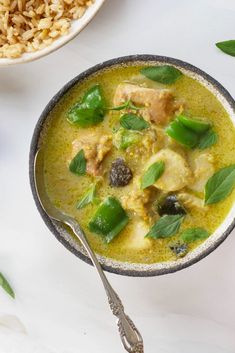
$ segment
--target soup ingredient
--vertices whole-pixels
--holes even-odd
[[[55,40],[69,32],[73,20],[77,20],[83,16],[87,9],[93,2],[89,0],[70,1],[62,0],[59,3],[52,0],[23,1],[23,0],[14,1],[6,0],[1,0],[0,11],[0,22],[1,26],[0,37],[0,58],[17,58],[26,52],[34,52],[44,48],[52,44]]]
[[[128,100],[131,100],[135,104],[143,107],[141,113],[144,119],[151,122],[158,124],[167,124],[171,116],[180,106],[174,102],[173,96],[171,91],[167,89],[158,89],[148,88],[129,83],[122,83],[117,86],[115,93],[113,102],[115,106],[117,106]]]
[[[109,153],[112,147],[112,135],[104,134],[100,132],[91,132],[87,132],[79,138],[73,141],[72,145],[73,149],[72,151],[72,155],[76,154],[78,150],[83,149],[86,160],[86,170],[87,174],[94,176],[102,175],[102,163],[107,154]]]
[[[124,240],[123,244],[123,248],[125,249],[138,251],[151,249],[152,245],[152,241],[150,238],[146,238],[145,235],[148,231],[149,229],[148,225],[145,222],[141,221],[137,221],[139,222],[134,221],[130,226],[130,230]]]
[[[210,122],[204,121],[206,120],[190,118],[184,115],[178,115],[177,118],[181,123],[183,125],[187,128],[199,134],[203,134],[205,132],[209,129],[211,125]]]
[[[13,298],[15,298],[15,294],[11,286],[7,280],[1,272],[0,274],[0,285],[6,292],[7,293]]]
[[[75,156],[71,161],[69,165],[69,170],[73,173],[79,176],[84,175],[85,175],[86,171],[86,161],[83,148],[75,155]]]
[[[167,215],[185,215],[186,213],[185,209],[183,207],[180,203],[176,195],[172,194],[173,195],[168,195],[161,198],[158,203],[157,205],[157,209],[158,213],[160,216]]]
[[[191,228],[184,230],[181,234],[181,238],[184,242],[189,243],[193,242],[200,239],[205,239],[209,237],[209,233],[203,228],[198,227],[196,228]]]
[[[196,133],[191,130],[187,128],[177,119],[175,119],[175,120],[171,122],[167,128],[165,130],[166,133],[172,138],[181,144],[189,148],[192,148],[196,146],[198,142],[198,137]]]
[[[208,207],[204,205],[204,200],[203,200],[196,196],[186,192],[179,192],[177,196],[178,198],[186,208],[187,209],[194,209],[203,210],[204,212],[208,211]]]
[[[124,150],[131,146],[131,145],[135,144],[139,142],[141,138],[141,136],[139,133],[129,130],[123,129],[125,128],[120,127],[115,133],[113,137],[113,143],[116,148]]]
[[[150,126],[148,122],[144,120],[141,116],[137,116],[137,115],[132,113],[128,113],[121,116],[120,123],[123,128],[130,130],[143,130],[149,127]]]
[[[111,242],[121,231],[127,224],[129,220],[129,218],[119,202],[116,198],[112,197],[107,197],[98,208],[89,223],[89,230],[100,235],[101,235],[103,240],[107,243]]]
[[[138,216],[144,220],[148,220],[148,213],[146,207],[149,201],[150,197],[150,192],[148,189],[142,190],[140,189],[139,184],[139,178],[135,178],[131,184],[127,186],[125,193],[126,194],[121,197],[122,204],[124,208],[133,212],[133,214]]]
[[[206,184],[209,178],[213,175],[215,171],[213,163],[213,158],[211,154],[204,152],[206,153],[197,153],[200,151],[194,151],[196,152],[191,158],[191,162],[190,164],[192,168],[194,178],[194,182],[189,185],[189,188],[195,191],[199,192],[203,192]]]
[[[175,140],[181,144],[189,148],[193,148],[197,147],[200,149],[205,149],[210,147],[217,142],[218,136],[212,128],[210,122],[208,122],[201,120],[189,118],[183,115],[179,115],[165,130],[168,135]]]
[[[182,76],[182,72],[174,67],[175,66],[166,65],[163,65],[159,66],[154,66],[144,67],[140,72],[146,77],[152,80],[159,82],[163,84],[172,84]]]
[[[142,109],[142,107],[138,107],[134,105],[130,99],[128,100],[124,103],[123,104],[112,108],[108,108],[108,110],[116,111],[125,110],[123,109],[128,110],[138,110]]]
[[[185,159],[178,153],[170,149],[163,149],[151,157],[147,163],[147,168],[156,162],[163,161],[165,167],[164,172],[162,175],[153,185],[157,188],[167,192],[179,190],[189,184],[192,180],[192,173]]]
[[[214,174],[208,181],[205,187],[205,204],[207,205],[216,203],[225,199],[232,191],[235,185],[235,164],[221,169]]]
[[[91,184],[87,191],[85,192],[80,201],[79,201],[77,205],[77,209],[81,209],[83,208],[94,201],[96,192],[96,186],[95,184]]]
[[[207,132],[200,137],[198,144],[198,148],[201,150],[208,148],[215,144],[218,140],[218,136],[216,132],[211,128],[207,131]]]
[[[123,158],[117,158],[112,164],[109,176],[110,181],[110,185],[113,187],[122,187],[128,185],[131,180],[133,177],[133,175],[131,169],[128,167]]]
[[[220,50],[229,55],[234,56],[235,56],[235,40],[226,40],[228,41],[224,41],[216,43],[216,45]]]
[[[105,108],[106,104],[103,95],[100,85],[97,84],[91,87],[85,94],[82,99],[80,103],[76,103],[70,110],[68,114],[68,121],[73,124],[77,125],[84,128],[95,125],[103,121],[105,113]]]
[[[159,161],[154,163],[148,168],[144,174],[141,179],[141,188],[144,189],[152,185],[160,178],[164,171],[165,167],[165,165],[163,161]]]
[[[172,236],[178,232],[182,222],[184,219],[184,215],[164,215],[152,226],[150,230],[147,234],[146,237],[150,237],[155,239],[160,238],[167,238],[171,236]]]
[[[183,243],[179,241],[177,242],[171,243],[169,246],[170,250],[178,257],[183,257],[187,254],[188,250],[188,248],[187,244]]]

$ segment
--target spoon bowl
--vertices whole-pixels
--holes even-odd
[[[109,305],[112,312],[118,319],[117,324],[122,343],[126,351],[130,353],[144,353],[143,342],[142,336],[130,318],[125,314],[123,305],[119,297],[110,284],[102,269],[102,268],[88,242],[85,234],[75,219],[56,208],[51,202],[47,194],[43,176],[44,164],[43,151],[39,149],[35,155],[34,166],[34,176],[36,192],[40,203],[43,209],[49,217],[65,224],[70,227],[83,246],[91,260],[99,275],[107,295]]]

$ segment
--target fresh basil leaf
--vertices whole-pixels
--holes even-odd
[[[229,55],[234,56],[235,56],[235,40],[229,40],[225,41],[216,43],[216,45],[220,50]]]
[[[95,184],[91,184],[87,191],[84,194],[80,200],[77,205],[77,209],[81,209],[83,208],[94,201],[95,197],[96,190],[96,186]]]
[[[102,91],[101,86],[97,84],[97,85],[92,86],[85,94],[82,99],[82,103],[86,105],[88,109],[99,109],[103,110],[104,109],[106,104]]]
[[[152,185],[160,178],[164,171],[165,167],[165,165],[163,161],[159,161],[151,165],[147,170],[142,177],[141,182],[141,188],[144,189]]]
[[[81,102],[74,105],[69,111],[67,120],[71,123],[79,126],[84,128],[95,125],[103,121],[105,113],[105,101],[102,94],[101,88],[98,84],[89,89],[83,97]]]
[[[86,171],[86,161],[83,149],[81,149],[71,161],[69,166],[69,170],[73,173],[80,176],[81,175],[85,175]]]
[[[209,233],[203,228],[197,227],[199,228],[191,228],[187,229],[181,233],[181,238],[184,242],[189,243],[193,242],[200,239],[205,239],[209,237]]]
[[[166,215],[162,217],[151,227],[149,233],[147,233],[146,237],[150,237],[155,239],[160,238],[167,238],[177,233],[178,232],[184,217],[183,215]]]
[[[3,275],[4,274],[0,273],[0,286],[13,298],[15,298],[15,294],[12,288],[9,283]]]
[[[216,132],[211,128],[207,131],[200,137],[198,145],[198,148],[202,150],[210,147],[216,143],[217,143],[218,139],[218,136]]]
[[[68,115],[68,121],[73,124],[79,125],[80,127],[84,128],[95,125],[103,121],[104,114],[102,110],[98,109],[89,109],[83,104],[77,104],[77,105],[73,107],[70,111]]]
[[[129,101],[127,101],[121,105],[115,107],[107,108],[107,110],[115,111],[119,111],[127,108],[129,104]]]
[[[122,105],[110,108],[107,108],[107,110],[118,111],[125,109],[139,110],[145,107],[138,107],[134,105],[131,101],[132,100],[129,100],[124,103]]]
[[[124,114],[120,119],[120,123],[123,128],[130,130],[135,130],[139,131],[145,129],[149,127],[149,123],[141,117],[140,117],[135,114],[131,113],[126,113],[128,114]]]
[[[163,65],[161,66],[153,66],[145,67],[140,71],[143,75],[152,80],[159,82],[163,84],[171,84],[175,82],[177,80],[183,75],[181,71],[172,66],[168,65]]]
[[[216,203],[225,199],[232,191],[235,185],[235,164],[227,167],[223,168],[218,171],[208,180],[206,185],[205,188],[205,204],[207,205]]]

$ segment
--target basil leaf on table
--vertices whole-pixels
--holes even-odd
[[[168,65],[164,65],[160,66],[153,66],[145,67],[140,71],[143,75],[152,80],[159,82],[163,84],[171,84],[175,82],[177,80],[183,75],[180,70],[179,70],[172,66]]]
[[[227,167],[223,168],[218,171],[208,180],[206,185],[205,188],[205,204],[207,205],[216,203],[225,199],[232,191],[235,185],[235,164]]]
[[[198,147],[198,148],[202,150],[210,147],[215,144],[218,140],[218,136],[216,132],[211,128],[203,134],[199,140]]]
[[[0,273],[0,286],[13,298],[15,298],[15,294],[9,283],[3,275],[4,274]]]
[[[123,128],[130,130],[135,130],[139,131],[145,129],[149,127],[149,123],[141,117],[135,114],[131,113],[126,113],[128,114],[124,114],[120,119],[120,123]]]
[[[188,243],[193,242],[200,239],[205,239],[209,237],[209,233],[203,228],[198,227],[196,228],[191,228],[187,229],[181,233],[181,238],[184,242]]]
[[[91,185],[88,189],[84,194],[78,203],[76,207],[78,208],[76,209],[81,209],[83,208],[94,201],[96,192],[96,186],[95,184],[91,184]]]
[[[228,41],[224,41],[216,43],[216,45],[220,50],[229,55],[234,56],[235,56],[235,40],[226,40]]]
[[[68,114],[68,121],[73,124],[77,125],[84,128],[95,125],[103,121],[105,113],[105,102],[100,85],[95,85],[88,90],[83,97],[80,103],[75,104],[70,110]]]
[[[142,177],[141,182],[141,188],[144,189],[154,184],[160,177],[163,173],[165,168],[165,165],[163,161],[158,161],[160,162],[153,163],[147,170]]]
[[[156,238],[154,239],[161,238],[167,238],[177,233],[178,232],[184,217],[183,215],[166,215],[162,217],[151,227],[151,228],[149,232],[146,236],[147,237]]]
[[[81,149],[71,161],[69,166],[69,170],[73,173],[79,176],[87,174],[86,173],[86,161],[83,149]]]

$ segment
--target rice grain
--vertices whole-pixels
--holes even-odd
[[[71,25],[71,20],[76,20],[82,17],[87,9],[96,0],[9,0],[0,0],[0,58],[15,58],[20,57],[23,53],[36,51],[46,47],[59,37],[68,33]]]

